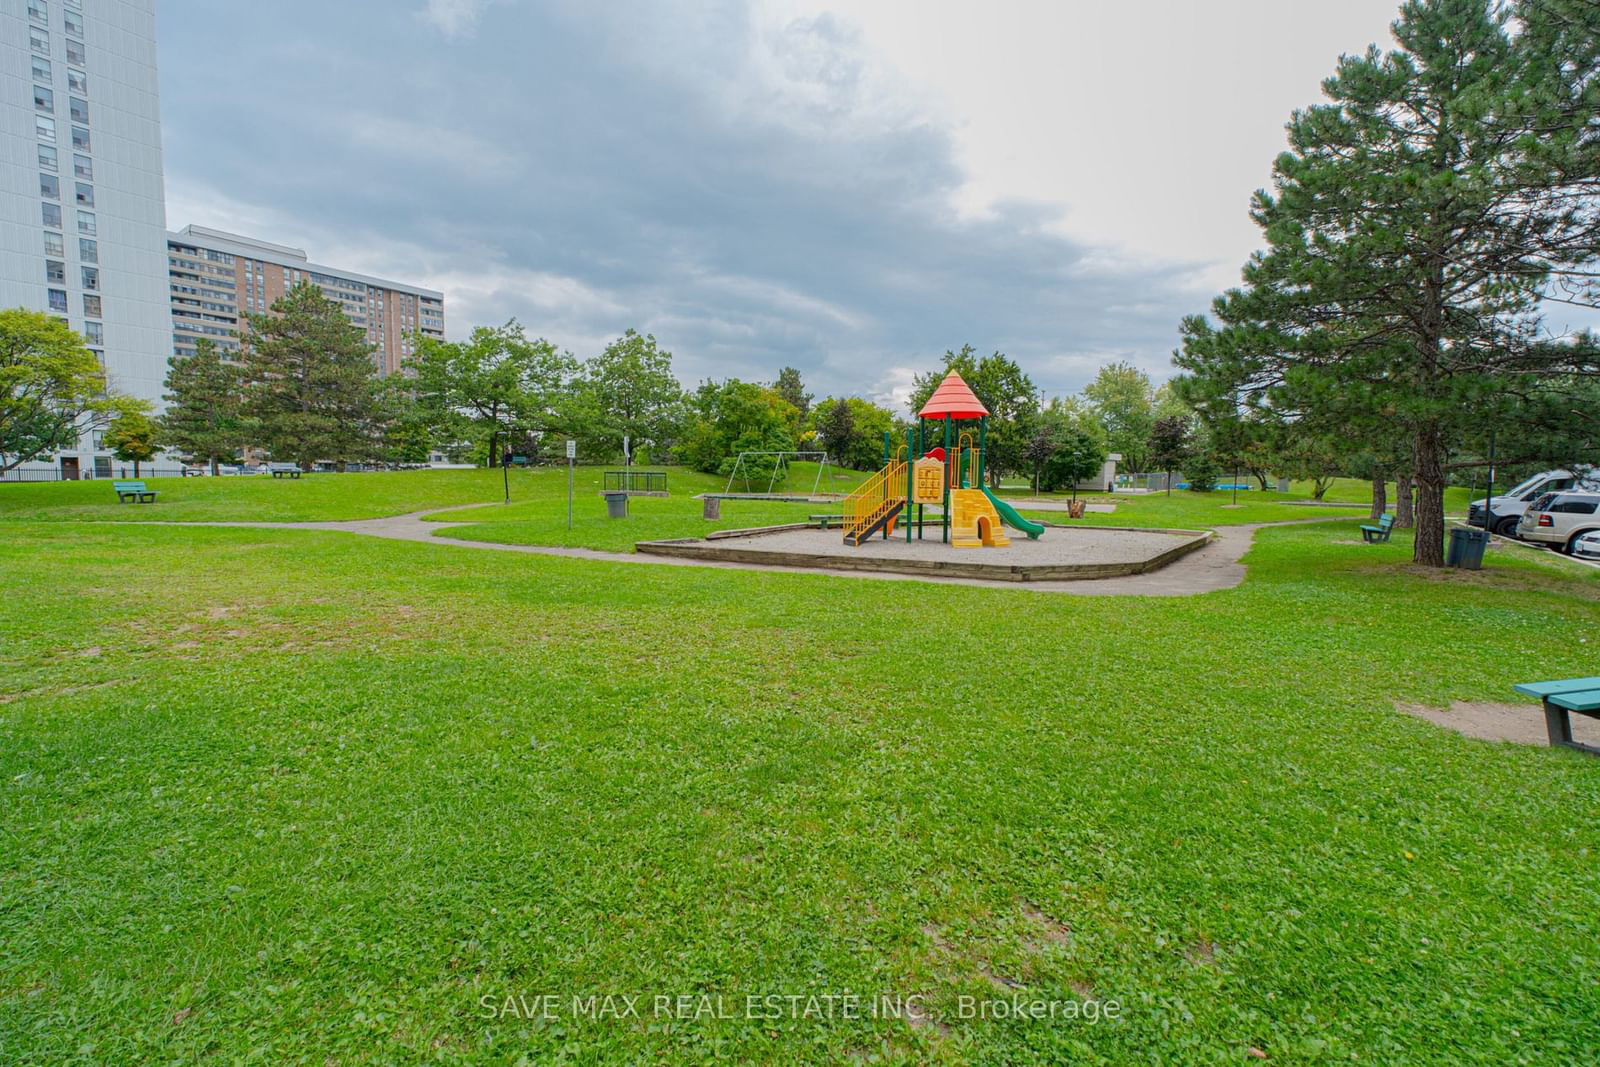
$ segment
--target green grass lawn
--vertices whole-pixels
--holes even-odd
[[[499,470],[443,470],[388,473],[308,474],[299,479],[253,476],[145,479],[147,486],[159,492],[156,504],[119,504],[109,480],[18,484],[0,484],[0,520],[239,521],[327,521],[384,517],[431,508],[457,507],[474,503],[502,500],[502,476]],[[584,468],[585,475],[592,472],[596,489],[600,479],[599,468]],[[534,477],[526,471],[515,471],[512,478]]]
[[[508,483],[513,509],[532,503],[529,515],[542,515],[558,503],[563,530],[566,516],[567,471],[563,466],[510,470],[452,470],[342,474],[320,473],[289,480],[260,476],[146,479],[146,484],[159,492],[157,504],[119,504],[109,480],[0,485],[0,520],[94,521],[334,521],[375,518],[503,501]],[[692,495],[726,490],[727,479],[679,468],[667,468],[671,500],[684,515],[700,516],[700,504]],[[775,490],[806,494],[817,484],[820,492],[849,492],[865,475],[830,468],[819,482],[815,465],[796,463],[788,479]],[[573,473],[575,515],[603,516],[606,508],[600,495],[605,468],[578,466]],[[800,506],[813,514],[830,510],[826,505]],[[510,510],[503,514],[522,516],[525,510]],[[753,489],[765,492],[766,482]]]
[[[1262,531],[1239,589],[1182,599],[1083,598],[1007,590],[510,556],[317,532],[22,522],[9,504],[0,542],[0,1062],[385,1062],[1247,1062],[1252,1046],[1281,1063],[1592,1063],[1600,1053],[1600,759],[1469,740],[1394,712],[1393,701],[1510,700],[1513,681],[1594,673],[1600,579],[1559,559],[1498,550],[1479,574],[1414,570],[1403,530],[1389,546],[1348,545],[1360,520]],[[943,1026],[867,1018],[742,1018],[743,996],[923,996]],[[961,1020],[959,999],[1012,997],[1119,1004],[1115,1022]],[[652,1016],[654,996],[721,996],[735,1019]],[[572,996],[642,995],[643,1019],[577,1019]],[[555,1021],[507,1016],[506,997],[559,996]],[[329,511],[411,510],[412,492],[316,505]],[[65,519],[72,505],[36,495],[32,517]]]

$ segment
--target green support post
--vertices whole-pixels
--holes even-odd
[[[951,455],[951,419],[947,414],[944,421],[944,447],[946,459],[947,475],[945,482],[943,498],[942,533],[942,543],[949,543],[950,519],[951,476],[955,473]]]
[[[909,545],[911,541],[915,506],[912,500],[915,462],[914,443],[914,429],[908,426],[907,433],[908,461],[907,466],[907,484],[906,501],[904,509],[904,516],[907,522],[906,529],[906,540]]]
[[[978,447],[978,461],[975,488],[983,488],[986,462],[986,431],[987,417],[981,417]]]
[[[919,459],[923,452],[923,420],[918,416],[915,427],[916,443],[914,454]],[[924,505],[918,504],[917,540],[923,540],[922,523],[925,514]]]

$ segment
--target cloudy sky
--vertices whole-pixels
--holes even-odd
[[[1232,281],[1258,237],[1246,214],[1250,192],[1266,183],[1290,110],[1314,101],[1338,55],[1385,39],[1397,0],[1147,0],[1110,4],[1080,0],[794,0],[606,3],[557,0],[161,0],[159,14],[169,227],[195,223],[307,248],[312,260],[443,289],[451,336],[511,318],[584,357],[629,326],[656,334],[687,385],[709,376],[770,380],[784,363],[800,367],[814,392],[902,398],[912,376],[961,343],[1012,354],[1050,395],[1078,390],[1103,362],[1123,358],[1165,378],[1178,320]]]

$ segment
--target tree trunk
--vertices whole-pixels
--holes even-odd
[[[1417,492],[1413,562],[1432,567],[1444,567],[1444,448],[1436,427],[1426,426],[1418,429],[1414,445],[1414,476]]]
[[[1415,521],[1413,477],[1408,470],[1397,475],[1397,493],[1395,517],[1395,525],[1400,528],[1413,528]]]
[[[133,461],[134,467],[134,478],[137,479],[140,477],[140,462],[137,458]]]
[[[210,470],[213,477],[219,476],[219,462],[217,457],[214,454],[210,459]]]
[[[1368,520],[1375,522],[1383,515],[1387,508],[1386,483],[1384,476],[1380,474],[1372,479],[1372,504]]]
[[[1253,476],[1259,481],[1262,493],[1269,491],[1268,477],[1266,472],[1256,472]]]

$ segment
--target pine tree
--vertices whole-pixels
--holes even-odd
[[[374,455],[380,438],[376,361],[362,331],[350,323],[338,305],[325,297],[315,285],[305,280],[273,304],[270,314],[249,314],[249,332],[240,354],[245,385],[244,412],[252,421],[253,437],[277,459],[291,459],[307,470],[316,461],[333,461],[341,465]]]
[[[1600,172],[1593,117],[1600,109],[1595,37],[1600,7],[1557,0],[1529,0],[1509,8],[1492,0],[1410,0],[1393,26],[1397,50],[1345,57],[1323,87],[1331,102],[1296,113],[1289,125],[1290,147],[1275,164],[1275,190],[1257,194],[1253,214],[1269,245],[1245,267],[1244,285],[1216,301],[1217,331],[1198,316],[1185,321],[1179,365],[1205,381],[1208,394],[1268,406],[1282,416],[1366,434],[1387,423],[1393,437],[1407,446],[1417,490],[1415,562],[1443,565],[1444,491],[1450,453],[1472,426],[1511,416],[1515,401],[1554,377],[1581,371],[1582,346],[1541,344],[1540,303],[1566,282],[1575,296],[1593,273],[1600,208],[1592,194]]]
[[[781,369],[774,385],[776,392],[796,409],[803,418],[810,412],[813,395],[805,391],[800,371],[795,368],[787,366]]]
[[[246,443],[243,409],[242,375],[239,365],[222,360],[220,351],[212,341],[203,337],[196,342],[194,355],[170,357],[165,396],[168,406],[160,421],[162,442],[192,461],[206,460],[213,475],[217,475],[219,461],[233,456]]]

